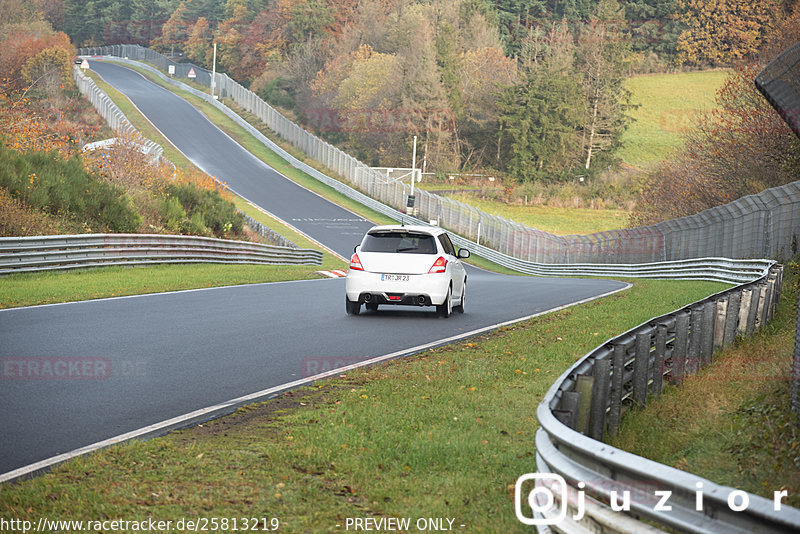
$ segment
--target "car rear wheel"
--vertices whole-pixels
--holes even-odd
[[[452,287],[449,287],[447,295],[443,304],[437,306],[437,312],[441,317],[446,318],[450,316],[452,312]]]
[[[359,315],[361,307],[360,303],[358,301],[352,302],[345,296],[346,306],[346,313],[349,315]]]
[[[466,291],[466,282],[465,282],[462,289],[462,292],[460,304],[456,306],[454,306],[454,310],[460,313],[464,313],[465,309]]]

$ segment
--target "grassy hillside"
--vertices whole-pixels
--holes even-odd
[[[623,228],[627,224],[628,212],[622,209],[595,209],[580,207],[565,207],[550,205],[533,205],[503,204],[496,201],[480,199],[466,194],[459,194],[451,197],[477,208],[486,213],[497,215],[534,228],[558,235],[587,234]]]
[[[618,154],[625,163],[644,169],[649,168],[668,157],[670,152],[681,145],[681,131],[691,126],[694,116],[715,106],[715,95],[727,76],[727,72],[722,70],[698,72],[654,75],[630,78],[626,83],[626,88],[632,92],[632,102],[640,107],[630,112],[634,120],[622,137],[623,145]]]

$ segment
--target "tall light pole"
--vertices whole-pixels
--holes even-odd
[[[212,76],[210,85],[211,89],[211,95],[213,99],[214,97],[216,77],[216,59],[217,45],[215,42],[213,45],[213,51],[212,72]]]
[[[411,177],[411,192],[407,200],[407,208],[406,212],[412,216],[416,215],[415,214],[415,198],[414,193],[416,174],[416,144],[417,138],[416,134],[413,138],[412,168]]]
[[[412,164],[411,195],[414,196],[414,190],[416,178],[416,162],[417,140],[416,134],[413,138]]]

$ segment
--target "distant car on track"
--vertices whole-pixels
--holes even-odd
[[[440,317],[449,317],[453,310],[463,313],[465,307],[467,274],[461,260],[470,257],[470,252],[465,249],[456,250],[446,232],[438,227],[389,225],[372,227],[367,233],[351,258],[350,268],[346,278],[346,312],[350,315],[359,315],[362,303],[370,310],[377,310],[379,305],[435,306]]]

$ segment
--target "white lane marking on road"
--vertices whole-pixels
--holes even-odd
[[[628,289],[633,286],[629,282],[624,287],[568,304],[529,315],[424,344],[376,357],[360,362],[328,371],[309,377],[290,382],[198,410],[138,429],[25,466],[0,475],[0,483],[10,481],[53,466],[79,456],[86,454],[126,441],[163,432],[186,425],[190,421],[206,417],[210,418],[216,413],[221,413],[242,405],[271,397],[282,391],[341,374],[354,369],[417,353],[489,331],[602,298]]]

